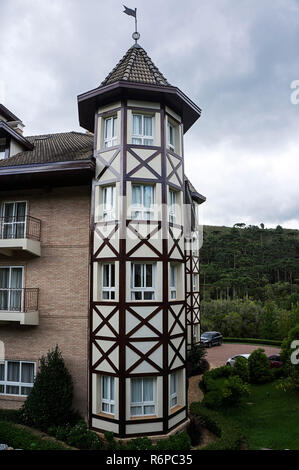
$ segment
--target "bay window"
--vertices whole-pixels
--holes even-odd
[[[156,387],[156,379],[152,378],[135,378],[131,380],[131,416],[134,417],[142,416],[155,415],[156,411],[155,395],[156,393],[155,389]]]
[[[23,277],[23,267],[0,267],[0,311],[17,312],[21,312],[22,308],[22,299]]]
[[[132,143],[136,145],[150,146],[154,145],[153,128],[154,124],[154,120],[153,116],[146,115],[140,114],[133,114],[133,124]]]
[[[35,371],[35,363],[23,361],[6,361],[0,364],[0,394],[7,395],[28,396],[32,388],[34,383]]]
[[[175,300],[177,297],[177,267],[175,264],[171,264],[170,267],[170,298],[171,300]]]
[[[106,221],[114,220],[115,218],[116,193],[116,189],[115,186],[107,186],[103,188],[103,220]]]
[[[178,373],[172,373],[170,377],[170,408],[174,408],[178,403]]]
[[[109,414],[114,414],[115,410],[115,378],[113,377],[106,376],[102,376],[101,381],[101,408],[102,412]]]
[[[140,300],[155,300],[154,275],[154,264],[150,264],[148,263],[144,264],[140,263],[132,263],[131,268],[131,299],[139,301]]]
[[[104,148],[107,148],[112,147],[117,145],[117,119],[116,115],[108,118],[107,117],[104,121]]]
[[[154,212],[154,186],[150,185],[145,185],[139,184],[137,185],[132,185],[132,211],[131,215],[132,219],[147,220],[152,220]]]
[[[105,300],[115,300],[115,264],[113,263],[108,264],[104,263],[102,267],[102,299]]]

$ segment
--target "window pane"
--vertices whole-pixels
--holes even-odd
[[[24,383],[33,383],[34,381],[34,364],[26,363],[22,363],[21,374],[21,382]]]
[[[172,374],[171,377],[171,385],[170,383],[171,392],[170,390],[171,395],[177,392],[176,381],[176,374]]]
[[[147,136],[153,136],[153,127],[152,122],[153,124],[153,118],[149,116],[144,116],[144,135]]]
[[[115,287],[115,265],[113,264],[111,264],[111,287]]]
[[[4,385],[0,385],[0,394],[4,394]],[[1,156],[1,152],[0,154]]]
[[[154,292],[145,291],[144,294],[144,300],[153,300],[155,299]]]
[[[110,406],[108,403],[102,403],[102,411],[105,412],[109,413],[110,409],[109,410]]]
[[[109,286],[109,282],[110,278],[109,273],[109,265],[103,265],[103,287],[108,288]]]
[[[109,291],[104,291],[103,290],[102,295],[103,300],[109,300]]]
[[[115,300],[115,293],[113,290],[111,293],[110,299],[111,297],[111,300]]]
[[[21,395],[28,396],[32,390],[32,388],[30,387],[21,387]]]
[[[144,206],[145,208],[149,208],[153,205],[154,201],[153,194],[153,186],[144,186]]]
[[[103,376],[102,379],[102,398],[108,400],[109,400],[109,380],[110,378],[106,376]]]
[[[139,264],[135,264],[134,266],[133,264],[134,270],[134,282],[133,286],[136,287],[143,287],[143,265]]]
[[[142,300],[142,293],[140,292],[132,292],[132,300],[136,300],[137,301]]]
[[[146,402],[152,402],[154,399],[154,382],[152,378],[147,378],[143,379],[143,401]]]
[[[19,395],[19,387],[17,386],[6,386],[6,394],[11,395]]]
[[[139,185],[133,185],[132,190],[132,201],[134,205],[142,205],[142,187]]]
[[[0,364],[0,381],[4,381],[5,364],[4,366],[4,364]]]
[[[19,382],[20,378],[20,363],[18,362],[8,362],[7,367],[7,381],[12,382]]]
[[[112,119],[110,118],[105,120],[105,139],[107,139],[111,137],[112,127]]]
[[[170,269],[170,287],[174,287],[175,289],[176,285],[176,267],[172,265]]]
[[[25,220],[26,210],[26,203],[24,202],[20,202],[22,203],[16,203],[16,209],[15,213],[18,221],[20,222]]]
[[[153,144],[153,139],[144,139],[144,145],[148,146],[152,146]]]
[[[142,401],[142,379],[132,379],[131,382],[131,403],[141,403]]]
[[[115,381],[114,377],[112,377],[110,378],[111,384],[111,393],[110,400],[113,401],[114,401],[114,391]]]
[[[142,408],[141,406],[139,407],[131,407],[131,415],[134,416],[141,416],[142,414]]]
[[[146,266],[146,287],[153,287],[153,266],[148,264],[144,266]]]
[[[140,138],[133,138],[132,141],[133,144],[136,145],[142,145],[142,139]]]
[[[3,288],[9,288],[9,269],[7,268],[1,268],[0,271],[0,289]]]
[[[113,120],[113,126],[112,133],[112,137],[116,137],[117,135],[117,117],[114,117]]]
[[[133,135],[142,135],[142,116],[140,115],[133,115]]]
[[[147,415],[154,415],[155,411],[155,407],[153,406],[145,406],[144,409],[144,414]]]

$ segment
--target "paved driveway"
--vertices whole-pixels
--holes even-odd
[[[210,348],[207,349],[207,359],[210,364],[210,367],[213,368],[225,365],[227,359],[235,355],[240,354],[248,354],[252,353],[255,349],[262,348],[264,349],[267,356],[275,354],[279,354],[280,350],[279,348],[270,346],[261,346],[242,344],[223,344],[223,345]]]

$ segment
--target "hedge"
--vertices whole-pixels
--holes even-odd
[[[9,446],[15,449],[30,450],[65,450],[69,449],[68,447],[61,444],[62,443],[57,442],[50,438],[43,438],[30,432],[30,430],[23,428],[13,423],[6,421],[0,421],[0,442]]]
[[[282,341],[274,340],[261,339],[249,338],[228,338],[226,337],[222,340],[226,343],[235,343],[261,345],[266,345],[278,347],[280,348],[282,343]]]
[[[242,446],[246,443],[246,440],[240,429],[233,424],[226,418],[225,418],[219,413],[213,410],[208,409],[198,402],[196,402],[191,404],[190,409],[192,415],[199,418],[202,423],[207,429],[218,437],[215,441],[200,449],[203,450],[241,450]]]

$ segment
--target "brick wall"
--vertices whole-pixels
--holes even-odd
[[[0,256],[0,265],[24,266],[25,288],[39,288],[39,303],[40,325],[36,327],[21,326],[16,324],[0,324],[0,340],[4,342],[7,359],[36,361],[51,348],[58,344],[74,380],[75,390],[74,408],[79,410],[83,415],[87,416],[87,381],[88,315],[89,229],[90,205],[90,187],[77,187],[75,188],[58,188],[48,192],[40,190],[23,191],[18,193],[5,193],[5,198],[0,194],[0,204],[5,200],[28,200],[28,214],[42,220],[42,232],[41,239],[42,253],[40,258],[21,255],[10,257]],[[16,408],[22,403],[22,399],[0,396],[0,408]]]

